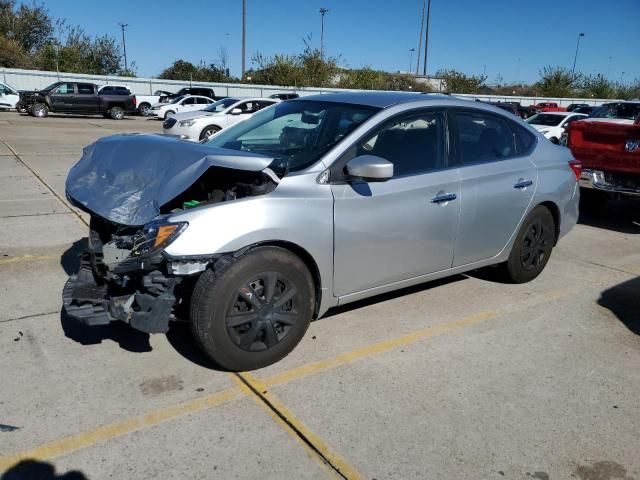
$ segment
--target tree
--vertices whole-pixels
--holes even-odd
[[[233,80],[227,74],[225,68],[213,63],[207,65],[203,62],[196,66],[192,63],[181,59],[175,61],[172,65],[161,72],[158,78],[176,80],[190,80],[205,82],[228,82]]]
[[[453,93],[477,93],[482,88],[487,86],[485,84],[487,77],[486,75],[467,75],[461,72],[451,69],[442,69],[436,72],[436,77],[444,79],[447,91]]]
[[[27,54],[33,54],[43,47],[47,42],[51,41],[54,29],[52,20],[47,10],[44,6],[36,4],[29,5],[21,4],[17,9],[15,0],[0,0],[0,34],[8,39],[17,42]]]
[[[581,89],[585,97],[606,98],[611,98],[615,97],[615,90],[616,92],[615,84],[607,79],[603,74],[598,74],[596,75],[586,76],[582,77]]]
[[[0,36],[0,66],[8,68],[30,68],[32,65],[29,56],[17,41]]]
[[[555,97],[569,97],[574,96],[574,92],[581,82],[582,76],[580,73],[574,74],[569,70],[563,67],[555,67],[548,65],[540,73],[540,80],[535,84],[540,94],[544,96]]]

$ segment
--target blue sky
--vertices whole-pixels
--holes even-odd
[[[629,81],[640,76],[640,0],[535,0],[432,0],[428,69],[431,74],[440,68],[453,68],[471,74],[481,74],[485,69],[491,83],[499,74],[507,81],[534,81],[542,67],[549,64],[572,67],[578,33],[583,32],[576,69],[588,74],[603,73],[613,79]],[[345,66],[358,67],[366,65],[389,71],[408,70],[410,48],[417,48],[422,0],[247,0],[247,63],[256,51],[269,55],[276,53],[297,53],[303,49],[302,38],[312,33],[314,43],[319,44],[320,30],[319,7],[330,8],[325,20],[325,50],[329,55],[340,56]],[[44,4],[55,17],[66,18],[68,23],[78,24],[91,34],[109,33],[120,39],[119,21],[128,23],[127,50],[129,61],[136,60],[139,76],[155,76],[176,59],[181,58],[197,63],[215,61],[221,46],[227,48],[232,74],[239,75],[241,62],[241,0],[153,0],[111,0],[107,3],[95,0],[44,0]]]

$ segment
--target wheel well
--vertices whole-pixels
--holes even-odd
[[[149,106],[150,106],[150,103],[145,101],[141,102],[139,105],[138,103],[138,108],[144,105]]]
[[[125,109],[125,108],[124,104],[120,103],[111,103],[107,105],[109,110],[113,108],[114,107],[119,107],[123,109]]]
[[[289,251],[301,259],[305,264],[311,274],[314,285],[315,293],[315,299],[316,303],[314,313],[314,319],[317,318],[318,312],[320,307],[322,291],[321,288],[321,279],[319,269],[313,257],[303,248],[296,244],[285,241],[267,241],[265,242],[257,243],[240,250],[242,252],[256,247],[269,246],[274,246],[282,248]]]
[[[540,204],[549,210],[554,220],[555,228],[555,238],[554,245],[557,244],[559,238],[560,232],[560,220],[561,222],[560,212],[558,206],[554,203],[550,201],[547,201]]]

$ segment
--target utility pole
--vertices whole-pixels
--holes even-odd
[[[323,39],[324,37],[324,19],[325,15],[331,10],[323,7],[319,9],[319,13],[321,14],[321,29],[320,50],[320,57],[322,61],[323,59],[324,43]]]
[[[246,70],[246,0],[243,0],[242,5],[242,73],[241,78],[244,79]]]
[[[577,40],[576,52],[575,53],[572,71],[572,78],[575,77],[575,70],[578,53],[580,41],[580,38],[584,36],[586,34],[582,33],[579,33]]]
[[[122,31],[122,39],[124,55],[125,72],[128,72],[127,55],[126,51],[125,34],[125,29],[128,25],[129,24],[119,23],[121,27]]]
[[[430,18],[431,0],[428,0],[427,15],[426,27],[425,36],[424,61],[423,68],[423,74],[426,78],[427,74],[427,61],[428,45],[430,25]]]
[[[415,74],[417,77],[419,74],[419,68],[421,56],[422,46],[422,41],[424,29],[425,14],[426,6],[426,0],[423,0],[423,6],[421,20],[418,51],[417,56],[417,60]]]
[[[408,72],[411,73],[412,69],[412,61],[413,53],[415,52],[415,48],[411,48],[410,50],[409,48],[409,56],[410,60],[409,63],[409,67]]]

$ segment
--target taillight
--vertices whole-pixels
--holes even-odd
[[[576,178],[576,181],[579,181],[581,176],[582,170],[582,163],[579,161],[574,159],[574,160],[569,161],[569,166],[574,173]]]
[[[135,95],[133,95],[132,98],[133,102],[133,106],[136,107],[137,105],[137,99]]]

